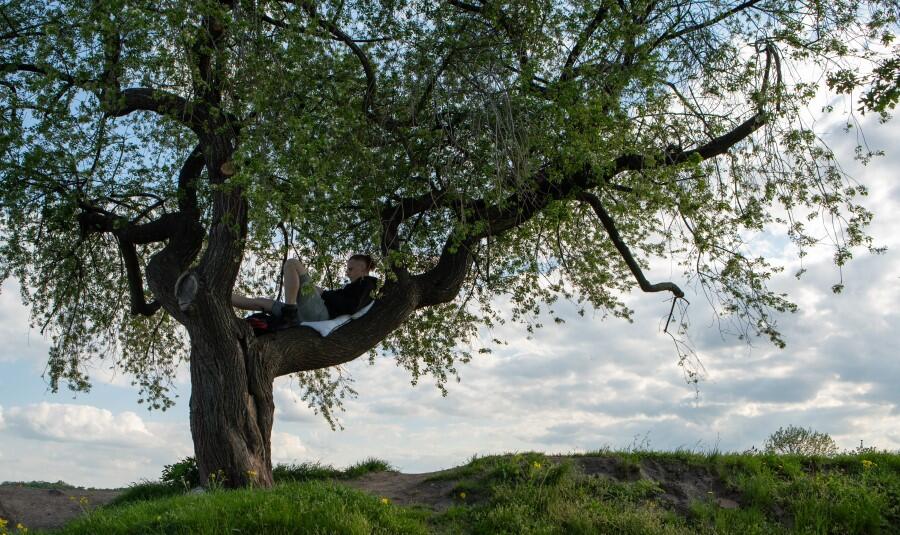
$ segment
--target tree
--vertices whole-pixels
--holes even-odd
[[[785,428],[781,427],[766,440],[764,452],[780,454],[815,455],[829,456],[835,454],[839,451],[833,439],[826,433],[814,431],[810,428],[803,428],[791,425]]]
[[[271,484],[272,380],[297,373],[308,401],[328,418],[351,388],[338,366],[365,354],[386,353],[410,370],[414,381],[428,373],[442,386],[472,354],[465,348],[481,328],[509,319],[497,309],[497,296],[512,298],[511,320],[538,327],[540,313],[561,297],[629,319],[621,294],[633,287],[683,298],[685,293],[673,282],[651,283],[644,273],[653,257],[683,264],[687,283],[704,290],[745,336],[763,334],[782,345],[772,312],[795,308],[786,296],[767,290],[766,281],[777,268],[747,254],[742,235],[779,223],[802,252],[821,240],[806,218],[821,217],[840,232],[831,235],[838,267],[871,242],[864,229],[871,215],[854,200],[866,190],[843,175],[829,150],[801,120],[823,73],[839,92],[872,87],[873,109],[883,113],[892,101],[875,84],[885,76],[845,76],[884,66],[898,16],[895,7],[845,1],[750,0],[581,2],[221,0],[42,2],[27,0],[3,4],[0,48],[2,224],[2,279],[15,276],[36,325],[53,336],[48,368],[52,388],[89,389],[85,363],[106,356],[140,383],[142,399],[163,410],[173,403],[167,385],[179,361],[190,358],[191,428],[201,480],[221,469],[230,485]],[[372,312],[325,338],[305,328],[256,338],[228,304],[233,291],[273,294],[277,270],[289,248],[305,256],[326,279],[349,252],[378,251],[385,281]],[[181,310],[173,289],[183,273],[197,278],[199,286],[191,308]],[[238,171],[231,177],[222,172],[226,161]]]

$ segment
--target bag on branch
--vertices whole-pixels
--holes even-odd
[[[256,336],[276,332],[281,322],[280,319],[272,314],[265,312],[258,312],[244,318],[253,330]]]

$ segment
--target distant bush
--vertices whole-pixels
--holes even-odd
[[[43,489],[75,489],[76,487],[61,480],[56,482],[38,481],[32,481],[26,482],[22,481],[18,482],[8,481],[4,481],[1,485],[15,486],[32,488]]]
[[[791,425],[785,428],[780,427],[777,431],[770,435],[765,444],[765,453],[810,455],[832,456],[838,453],[838,447],[829,434]]]

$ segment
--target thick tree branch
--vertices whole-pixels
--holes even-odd
[[[200,96],[200,101],[212,105],[218,105],[221,101],[222,66],[217,63],[217,53],[222,52],[222,47],[226,34],[224,21],[217,16],[207,15],[202,17],[201,23],[192,50],[199,73],[199,79],[195,79],[193,84],[195,93]],[[230,6],[229,2],[222,5]]]
[[[354,359],[375,347],[391,333],[402,325],[415,310],[420,298],[419,285],[408,282],[397,285],[376,300],[371,310],[361,318],[351,321],[325,338],[312,329],[304,327],[286,330],[256,338],[251,342],[264,345],[263,350],[274,349],[279,358],[273,364],[276,377],[298,372],[324,368],[348,362]]]
[[[458,294],[470,269],[473,259],[471,252],[472,244],[478,241],[470,238],[460,241],[455,237],[456,233],[454,228],[446,241],[436,266],[422,274],[416,275],[411,279],[419,286],[420,300],[415,304],[416,308],[422,308],[452,301]]]
[[[202,149],[202,145],[198,144],[184,162],[178,176],[177,189],[179,211],[190,214],[197,214],[199,210],[197,202],[197,186],[196,182],[200,177],[205,165],[205,162]]]
[[[623,241],[617,229],[613,220],[605,210],[599,198],[589,192],[581,192],[577,198],[591,207],[600,220],[617,250],[620,254],[641,288],[645,292],[671,291],[676,298],[684,298],[684,293],[678,286],[671,282],[652,284],[647,280],[627,245]]]
[[[203,131],[203,125],[210,118],[206,106],[195,104],[177,95],[160,90],[142,87],[130,88],[121,91],[103,92],[108,87],[104,83],[100,93],[102,109],[112,116],[119,117],[127,115],[135,111],[149,111],[176,119],[200,135]],[[51,76],[81,89],[93,92],[97,89],[97,79],[78,79],[66,73],[50,67],[24,63],[0,63],[0,74],[8,74],[18,72],[25,72]]]
[[[201,250],[204,230],[200,222],[200,211],[197,205],[196,185],[205,166],[205,161],[201,145],[198,144],[182,165],[178,178],[178,199],[179,211],[169,224],[171,232],[165,246],[148,261],[146,271],[148,284],[156,299],[162,303],[168,313],[183,323],[186,318],[179,307],[174,294],[175,283],[179,275],[189,267]]]
[[[448,3],[464,11],[480,14],[483,12],[483,7],[477,5],[471,4],[457,0],[448,0]]]
[[[204,133],[204,124],[208,121],[209,117],[206,106],[193,103],[179,96],[159,90],[148,88],[129,88],[121,91],[119,95],[110,97],[112,101],[108,104],[107,111],[110,115],[118,117],[130,114],[135,111],[149,111],[175,119],[184,124],[199,134]]]
[[[148,304],[145,298],[143,281],[136,249],[135,244],[116,235],[120,252],[124,262],[129,289],[131,308],[131,314],[140,314],[148,317],[154,315],[161,306],[161,304],[157,299]]]
[[[92,233],[109,233],[115,236],[126,270],[132,313],[150,316],[158,310],[167,296],[172,303],[166,308],[172,313],[175,309],[171,296],[178,273],[187,267],[199,251],[202,240],[202,228],[199,223],[199,211],[196,198],[196,181],[205,166],[199,145],[185,161],[178,176],[178,199],[179,211],[163,215],[149,223],[136,224],[128,219],[103,209],[90,202],[80,202],[81,211],[78,218],[83,236]],[[148,282],[157,299],[150,303],[146,302],[141,272],[135,245],[167,242],[162,250],[151,258],[147,268]]]
[[[675,165],[689,161],[699,156],[702,161],[725,153],[738,143],[748,137],[766,123],[768,116],[765,111],[759,111],[730,131],[695,149],[686,151],[668,152],[656,157],[651,158],[642,154],[628,154],[618,157],[615,162],[615,174],[628,170],[640,170]]]

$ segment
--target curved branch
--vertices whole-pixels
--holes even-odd
[[[458,294],[465,280],[473,261],[471,246],[476,240],[470,238],[460,242],[454,238],[455,228],[446,241],[437,264],[434,268],[422,274],[414,276],[412,280],[418,285],[421,295],[420,300],[415,304],[416,308],[422,308],[452,301]]]
[[[356,41],[344,32],[333,22],[318,16],[315,3],[307,0],[287,0],[298,5],[321,27],[330,33],[333,37],[347,45],[360,62],[365,73],[367,84],[363,104],[363,113],[371,119],[382,120],[374,108],[377,86],[376,74],[373,66],[368,57]]]
[[[663,42],[678,38],[687,34],[695,32],[713,25],[729,17],[752,7],[763,0],[748,0],[740,4],[709,19],[674,32],[669,31],[659,36],[650,46],[650,50],[654,49]]]
[[[352,321],[325,337],[320,336],[318,332],[306,327],[295,328],[256,338],[255,343],[262,344],[273,350],[278,357],[273,364],[276,377],[298,372],[324,368],[348,362],[354,359],[375,347],[393,331],[402,325],[415,310],[420,296],[419,285],[409,284],[395,286],[393,290],[377,299],[369,312],[360,318]]]
[[[699,156],[702,161],[725,153],[739,142],[748,137],[766,123],[769,115],[763,111],[759,111],[730,131],[695,149],[686,151],[668,152],[664,154],[661,161],[655,158],[649,158],[642,154],[628,154],[618,157],[615,161],[615,174],[628,170],[640,170],[680,164]]]
[[[637,281],[643,292],[649,292],[671,291],[676,298],[683,298],[685,294],[677,285],[671,282],[666,282],[651,284],[646,278],[627,245],[623,241],[612,219],[606,211],[598,197],[588,192],[581,192],[578,196],[579,200],[589,205],[594,211],[600,220],[617,250],[620,254]]]
[[[136,111],[149,111],[174,118],[200,135],[203,130],[203,123],[208,120],[209,114],[206,106],[193,103],[180,96],[157,89],[143,87],[131,88],[119,91],[114,88],[110,93],[105,92],[108,88],[105,84],[100,93],[101,107],[111,116],[120,117]],[[70,86],[74,86],[87,91],[96,92],[97,79],[78,79],[66,73],[50,67],[24,63],[0,63],[0,74],[24,72],[51,76],[66,82]]]
[[[113,116],[120,117],[136,111],[150,111],[162,115],[174,118],[191,129],[199,135],[203,133],[204,124],[209,118],[206,106],[193,103],[182,97],[163,91],[150,88],[141,87],[124,89],[117,95],[111,95],[109,103],[105,106],[107,113]]]
[[[168,313],[180,321],[185,319],[174,296],[175,282],[180,274],[190,265],[199,253],[203,240],[203,228],[199,220],[200,212],[197,206],[196,184],[205,166],[201,145],[198,144],[182,165],[178,179],[178,201],[180,210],[177,218],[173,218],[171,224],[171,233],[165,246],[148,261],[146,269],[148,284],[156,299],[162,303]]]
[[[153,315],[161,308],[161,304],[157,299],[148,304],[145,298],[143,282],[136,250],[135,244],[124,239],[119,236],[116,236],[120,252],[124,261],[129,289],[131,308],[131,314],[140,314],[149,317]]]

